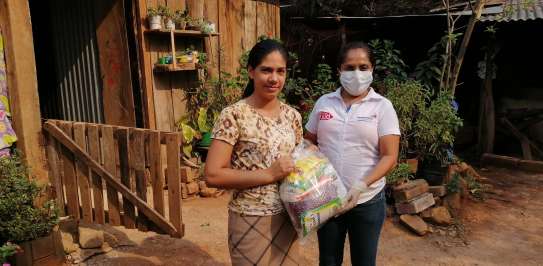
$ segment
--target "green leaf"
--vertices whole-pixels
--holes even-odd
[[[208,132],[209,130],[208,126],[207,125],[207,110],[206,108],[200,107],[198,114],[197,122],[200,132]]]
[[[191,156],[192,158],[192,144],[184,144],[182,150],[183,148],[183,151],[184,155],[190,158]]]
[[[183,141],[186,143],[190,143],[193,141],[195,134],[195,130],[191,127],[184,123],[181,123],[181,127],[183,136]]]

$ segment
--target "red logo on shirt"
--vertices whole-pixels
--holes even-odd
[[[331,120],[333,117],[331,113],[327,112],[320,112],[320,120]]]

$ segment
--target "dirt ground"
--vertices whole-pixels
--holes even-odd
[[[464,207],[461,222],[447,229],[433,227],[434,232],[423,237],[416,236],[398,223],[397,218],[390,217],[386,220],[380,241],[378,260],[378,265],[543,265],[543,174],[530,174],[501,169],[484,170],[479,172],[487,178],[492,187],[484,202],[468,200]],[[95,256],[86,261],[83,265],[230,265],[227,244],[227,203],[230,196],[226,194],[218,198],[201,198],[184,202],[183,212],[186,234],[183,239],[176,239],[150,232],[140,232],[119,227],[110,228],[119,239],[123,245],[108,253]],[[302,265],[318,265],[318,253],[316,237],[312,236],[302,248]],[[344,265],[350,265],[349,253],[347,244]]]

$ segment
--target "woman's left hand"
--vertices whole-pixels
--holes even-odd
[[[338,216],[352,209],[356,206],[361,194],[366,191],[368,190],[368,188],[367,184],[363,181],[358,181],[360,182],[355,183],[352,187],[348,192],[342,204],[342,206],[340,211],[337,216]]]

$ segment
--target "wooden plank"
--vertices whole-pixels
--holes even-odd
[[[280,9],[281,11],[279,0],[277,0],[274,8],[275,12],[275,37],[280,39],[281,37],[281,18],[280,13],[281,15]]]
[[[68,137],[65,133],[52,123],[46,122],[44,125],[44,129],[48,132],[68,150],[73,153],[82,160],[98,174],[102,176],[107,183],[117,190],[129,201],[136,206],[154,223],[160,228],[174,237],[181,237],[182,235],[175,227],[162,216],[151,208],[128,188],[120,182],[100,164],[92,159],[85,151],[81,150],[75,142]]]
[[[129,189],[131,188],[131,178],[129,160],[129,144],[128,129],[125,128],[115,129],[115,135],[118,142],[118,149],[120,168],[120,175],[122,184]],[[125,227],[130,228],[135,228],[135,221],[136,221],[134,205],[123,195],[123,222]]]
[[[243,17],[244,10],[243,9],[242,1],[238,0],[239,1],[228,1],[227,11],[228,9],[227,20],[228,26],[232,28],[230,39],[232,52],[233,73],[235,73],[239,67],[239,60],[242,54],[243,40],[243,36],[244,32],[243,25],[244,22]]]
[[[117,162],[116,158],[118,153],[116,151],[114,136],[114,131],[113,127],[109,126],[102,126],[101,129],[102,138],[102,142],[103,166],[111,175],[117,179],[119,179],[117,172]],[[117,190],[115,190],[110,184],[106,184],[107,193],[108,211],[108,220],[109,224],[114,225],[121,225],[120,210],[120,204]]]
[[[208,59],[208,72],[210,77],[219,78],[219,59],[220,61],[219,52],[219,37],[217,36],[205,38],[205,51],[207,55]],[[219,23],[218,14],[218,0],[204,0],[204,17],[210,22],[215,24],[216,29],[218,30]]]
[[[151,53],[149,50],[149,39],[144,34],[144,30],[147,29],[147,0],[137,0],[137,11],[138,15],[137,20],[139,26],[137,30],[137,36],[139,47],[138,46],[139,53],[142,79],[143,105],[144,126],[148,128],[156,129],[155,113],[154,102],[152,68],[153,61],[151,61]]]
[[[92,193],[94,202],[94,219],[95,223],[104,224],[105,222],[103,192],[103,185],[101,177],[97,174],[91,170],[92,189]],[[99,129],[98,125],[94,124],[87,124],[88,149],[90,156],[96,161],[101,162]]]
[[[169,219],[181,235],[184,235],[183,228],[181,199],[182,201],[181,192],[180,169],[180,149],[181,141],[180,134],[176,133],[167,133],[165,134],[167,146],[167,170],[168,188],[169,210]]]
[[[67,209],[67,214],[73,216],[76,221],[80,219],[78,187],[74,165],[74,159],[72,154],[68,149],[62,148],[61,154],[61,158],[63,166],[63,176],[64,180],[63,181],[65,188],[66,193]],[[72,136],[72,122],[60,122],[60,127],[67,136],[71,138]]]
[[[231,33],[233,29],[228,25],[227,16],[228,12],[227,7],[227,0],[218,0],[218,18],[219,22],[218,29],[221,34],[219,40],[219,44],[222,50],[221,53],[221,58],[219,67],[220,71],[227,72],[233,74],[235,69],[233,69],[232,46],[231,37]]]
[[[57,143],[51,135],[45,134],[47,141],[47,158],[49,166],[49,179],[51,183],[53,183],[55,191],[55,202],[58,207],[60,216],[65,216],[65,209],[64,192],[61,173],[61,168],[59,156],[59,147]]]
[[[543,151],[533,142],[524,134],[520,131],[506,118],[502,118],[502,122],[510,131],[521,143],[521,145],[523,152],[524,159],[528,160],[532,157],[531,152],[532,149],[540,155],[543,155]]]
[[[277,37],[277,36],[275,32],[275,4],[271,2],[267,3],[266,11],[268,18],[267,28],[268,36],[273,37]]]
[[[255,1],[257,6],[256,10],[257,24],[257,38],[263,35],[267,35],[267,28],[268,20],[267,15],[268,17],[267,9],[267,5],[265,2],[259,1]]]
[[[173,11],[175,12],[177,10],[184,10],[186,9],[186,5],[185,0],[168,0],[167,2],[167,6]]]
[[[244,17],[244,26],[243,47],[243,51],[248,51],[255,45],[257,38],[257,16],[256,12],[257,4],[254,0],[245,0],[243,19]]]
[[[148,140],[150,168],[152,186],[153,194],[153,201],[155,210],[162,215],[164,215],[164,175],[162,169],[161,143],[160,138],[160,132],[156,131],[148,133]]]
[[[128,44],[123,2],[122,0],[98,0],[93,2],[95,6],[96,28],[96,37],[99,54],[100,67],[103,87],[104,117],[107,124],[129,126],[136,126],[132,83],[132,79],[129,66]]]
[[[135,177],[136,191],[138,196],[142,201],[147,202],[147,181],[145,173],[145,131],[140,129],[134,128],[130,130],[130,161],[131,167],[135,173]],[[138,229],[144,231],[148,231],[148,220],[143,213],[140,213],[138,209],[137,225]]]
[[[92,209],[91,188],[90,183],[89,168],[81,161],[76,159],[76,171],[77,181],[79,185],[81,205],[82,209],[82,220],[87,223],[92,223],[93,220]],[[85,123],[74,123],[73,128],[74,140],[82,150],[87,150],[86,136],[85,127]]]
[[[190,16],[194,18],[203,18],[204,16],[204,1],[202,0],[186,0],[186,5],[188,9],[189,13],[189,17]]]
[[[7,83],[11,105],[12,117],[12,125],[17,135],[17,147],[24,155],[25,162],[30,166],[31,173],[39,183],[44,184],[48,183],[48,176],[42,137],[41,130],[41,120],[34,49],[34,45],[29,6],[29,1],[5,0],[7,1],[0,1],[0,27],[2,28],[5,48],[6,70],[8,74]]]

